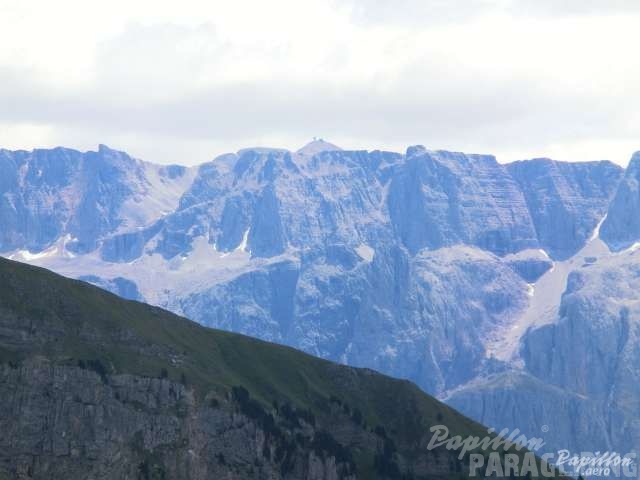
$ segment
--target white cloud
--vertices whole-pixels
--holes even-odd
[[[432,147],[496,154],[503,161],[535,156],[552,156],[570,160],[609,158],[624,164],[638,143],[640,100],[640,62],[637,58],[635,32],[640,13],[636,2],[571,2],[520,0],[400,0],[393,2],[366,0],[185,1],[173,2],[115,0],[111,2],[0,0],[0,146],[29,148],[62,144],[83,149],[103,142],[151,161],[199,163],[225,151],[258,144],[295,148],[317,134],[345,147],[403,149],[409,144],[422,143]]]

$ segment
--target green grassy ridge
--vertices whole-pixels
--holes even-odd
[[[208,328],[159,308],[121,298],[87,283],[66,278],[44,269],[0,258],[0,315],[8,313],[17,317],[21,328],[36,335],[39,331],[53,333],[53,340],[16,345],[4,344],[0,334],[0,361],[18,361],[40,355],[60,364],[99,360],[110,373],[124,373],[157,378],[164,369],[171,380],[186,382],[201,398],[213,394],[227,396],[234,386],[243,386],[256,399],[268,408],[274,401],[310,411],[319,416],[330,417],[327,407],[333,397],[359,410],[368,428],[383,427],[409,457],[427,447],[417,442],[431,436],[428,429],[433,425],[445,424],[453,435],[485,437],[487,429],[426,394],[409,381],[394,379],[372,371],[344,366],[320,359],[288,347],[259,340],[238,334]]]

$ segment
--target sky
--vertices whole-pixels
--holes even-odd
[[[60,146],[89,150],[102,143],[148,161],[197,165],[223,153],[253,146],[269,146],[295,150],[316,136],[348,149],[405,151],[408,145],[494,155],[502,162],[539,157],[576,161],[609,159],[625,166],[632,153],[640,149],[640,63],[638,29],[640,22],[640,0],[621,0],[190,0],[172,1],[0,0],[0,148],[23,149]]]

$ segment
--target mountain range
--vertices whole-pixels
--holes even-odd
[[[640,226],[640,153],[633,156],[626,170],[608,161],[568,163],[539,158],[500,165],[493,156],[430,150],[412,145],[404,154],[378,151],[346,151],[321,140],[296,151],[252,147],[196,167],[153,165],[104,146],[84,153],[69,149],[18,151],[0,150],[0,252],[7,258],[42,266],[66,276],[88,281],[123,297],[159,306],[208,326],[294,347],[316,356],[356,367],[365,367],[408,380],[481,423],[497,428],[517,428],[529,436],[543,435],[550,451],[564,447],[573,451],[637,450],[640,445],[639,388],[640,356],[637,346]]]

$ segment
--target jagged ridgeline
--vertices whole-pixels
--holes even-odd
[[[0,259],[0,427],[0,478],[66,479],[374,479],[467,478],[469,462],[443,447],[428,450],[432,425],[446,425],[452,434],[484,436],[487,430],[425,394],[410,382],[395,380],[369,370],[346,367],[306,355],[293,349],[204,327],[157,308],[122,299],[83,282],[63,278],[44,269]]]

